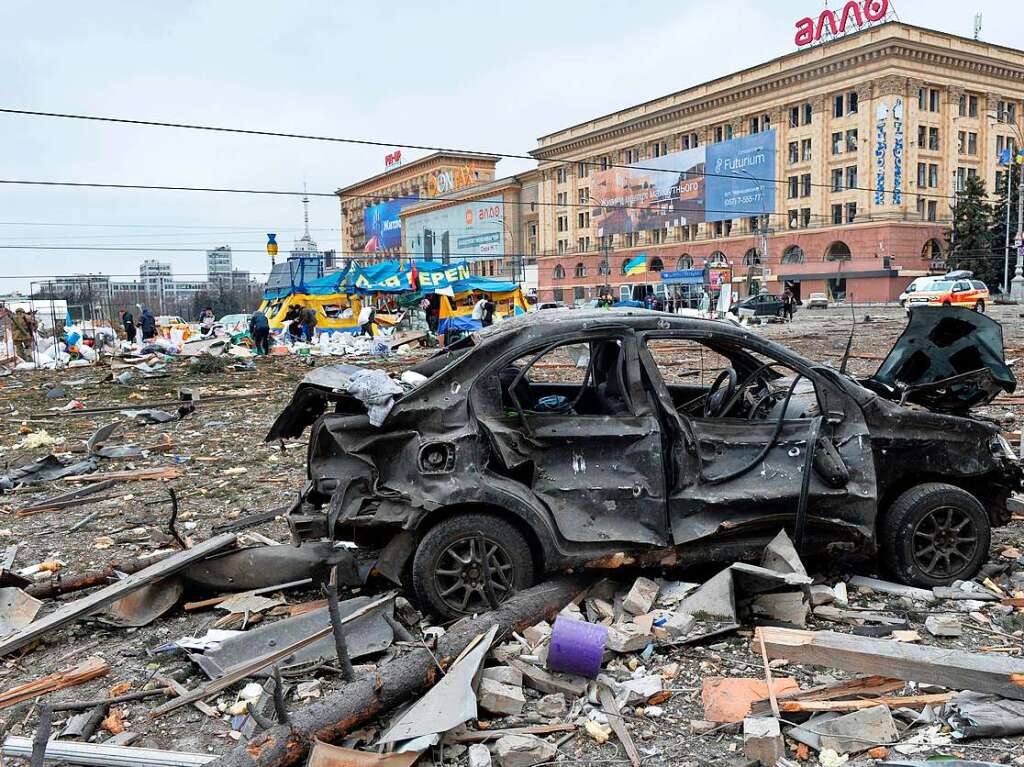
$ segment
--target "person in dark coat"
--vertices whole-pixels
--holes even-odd
[[[132,343],[136,340],[136,327],[133,314],[129,311],[122,312],[121,321],[128,341]]]
[[[270,329],[268,320],[263,312],[258,309],[253,312],[249,319],[249,332],[253,339],[257,355],[265,355],[269,354],[269,347]]]
[[[303,337],[307,343],[312,343],[318,322],[317,313],[315,309],[311,307],[304,307],[301,312],[301,324]]]
[[[156,320],[148,307],[143,309],[140,321],[142,332],[143,341],[155,338],[156,334]]]

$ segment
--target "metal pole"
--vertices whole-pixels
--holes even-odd
[[[1007,168],[1006,184],[1005,189],[1006,194],[1005,213],[1005,237],[1004,260],[1004,275],[1003,290],[1004,294],[1009,295],[1010,289],[1009,267],[1010,259],[1010,211],[1012,196],[1012,185],[1013,181],[1012,176],[1013,164],[1011,163]]]

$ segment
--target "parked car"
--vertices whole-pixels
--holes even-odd
[[[229,314],[221,317],[217,322],[217,326],[229,335],[248,331],[248,322],[251,315],[247,314]]]
[[[915,278],[898,297],[899,303],[905,310],[907,306],[907,301],[911,295],[933,283],[942,280],[942,276],[931,275]]]
[[[829,301],[827,296],[825,293],[817,292],[810,293],[806,301],[804,301],[804,306],[808,309],[812,309],[816,308],[823,309],[827,309],[829,305]]]
[[[287,517],[296,540],[351,539],[359,548],[333,549],[376,562],[374,568],[409,586],[423,606],[447,618],[483,610],[552,571],[627,558],[639,565],[755,557],[782,526],[792,531],[799,552],[853,557],[874,556],[902,583],[928,587],[972,578],[988,556],[991,527],[1009,522],[1008,497],[1024,486],[1022,466],[997,425],[969,412],[1017,384],[1003,357],[1001,326],[987,317],[961,308],[915,310],[903,334],[873,376],[859,381],[731,323],[629,309],[529,313],[474,334],[411,369],[426,379],[381,404],[378,387],[365,387],[364,402],[345,388],[365,371],[349,364],[318,368],[306,377],[268,433],[267,441],[299,437],[309,425],[308,483]],[[681,369],[685,354],[700,375]]]
[[[566,308],[566,305],[561,302],[552,301],[550,302],[545,302],[537,304],[537,310],[559,309]]]
[[[989,291],[984,282],[970,279],[960,279],[952,280],[947,279],[930,282],[907,297],[906,308],[908,312],[922,306],[928,305],[947,306],[959,306],[968,308],[980,313],[984,312],[990,296]]]
[[[756,295],[749,296],[731,305],[730,310],[737,317],[783,316],[783,305],[781,296],[767,293],[761,293]],[[794,304],[794,311],[798,308]]]

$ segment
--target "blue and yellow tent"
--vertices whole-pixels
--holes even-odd
[[[495,319],[502,319],[526,313],[529,309],[525,298],[519,285],[512,282],[483,277],[469,276],[449,284],[451,295],[446,292],[441,295],[441,300],[438,324],[438,333],[443,334],[460,331],[470,332],[482,329],[481,321],[472,319],[473,306],[484,296],[496,304]]]

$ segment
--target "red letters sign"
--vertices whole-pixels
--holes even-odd
[[[397,150],[385,156],[385,165],[386,169],[400,165],[402,161],[401,150]]]
[[[820,14],[816,22],[807,16],[796,23],[795,44],[800,47],[819,42],[826,25],[832,37],[846,32],[848,23],[852,23],[853,30],[857,30],[865,26],[884,20],[889,10],[888,0],[865,0],[859,3],[854,0],[849,0],[843,8],[838,23],[835,12],[827,9]]]

